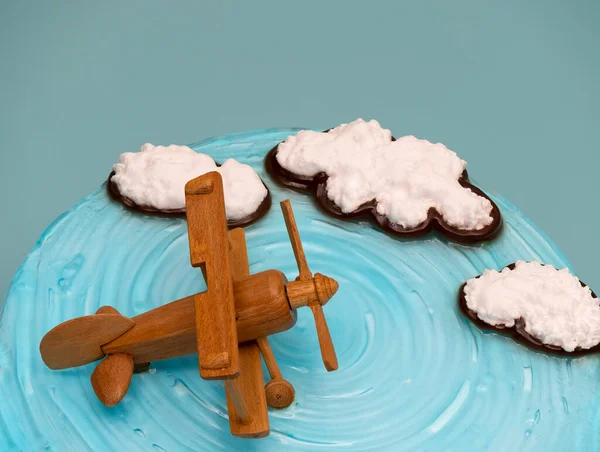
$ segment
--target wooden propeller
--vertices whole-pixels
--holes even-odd
[[[289,301],[293,308],[308,306],[313,313],[323,361],[328,371],[338,370],[338,361],[324,313],[322,308],[336,292],[339,284],[333,279],[318,273],[313,276],[308,266],[290,201],[286,200],[280,203],[287,230],[299,271],[299,275],[296,281],[287,284],[286,289]]]

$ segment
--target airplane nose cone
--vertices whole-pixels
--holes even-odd
[[[339,286],[336,280],[327,276],[323,275],[319,273],[315,273],[314,278],[315,286],[319,302],[321,305],[325,305],[335,294],[338,290]]]

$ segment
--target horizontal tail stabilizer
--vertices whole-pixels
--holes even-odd
[[[101,362],[98,365],[91,376],[91,384],[99,400],[106,406],[113,406],[119,403],[125,395],[129,387],[134,370],[133,356],[122,353],[109,355]]]

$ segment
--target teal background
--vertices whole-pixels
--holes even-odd
[[[597,259],[600,249],[596,225],[599,220],[597,166],[600,161],[598,139],[600,120],[600,2],[589,1],[325,2],[182,2],[134,1],[122,2],[0,1],[0,191],[3,205],[0,240],[0,293],[4,293],[14,272],[47,224],[102,183],[121,152],[138,150],[145,141],[157,144],[189,143],[214,135],[275,126],[328,127],[360,117],[375,118],[397,135],[412,134],[434,141],[442,141],[469,162],[470,174],[486,190],[503,194],[529,216],[558,244],[582,279],[598,291],[600,287]]]

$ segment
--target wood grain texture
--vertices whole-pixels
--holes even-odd
[[[96,312],[96,314],[116,314],[121,315],[119,311],[113,307],[111,306],[101,306]]]
[[[242,388],[240,382],[239,376],[238,378],[224,380],[224,386],[228,402],[228,412],[230,423],[230,429],[233,430],[233,426],[235,423],[239,423],[247,425],[252,423],[252,416]]]
[[[194,296],[203,296],[204,292],[180,299],[134,317],[135,326],[118,338],[102,347],[103,354],[120,353],[127,353],[133,356],[135,364],[149,362],[197,353]],[[238,319],[236,323],[238,340],[242,342],[287,330],[295,324],[297,317],[296,310],[292,311],[287,303],[285,293],[285,285],[287,281],[282,273],[275,270],[268,270],[248,277],[239,282],[234,283],[234,295]]]
[[[290,304],[294,308],[305,306],[309,306],[315,319],[315,323],[322,356],[327,371],[337,370],[338,366],[337,359],[330,334],[322,308],[338,289],[338,285],[336,281],[323,275],[317,274],[314,280],[308,267],[290,201],[286,200],[281,202],[281,206],[290,240],[293,248],[299,271],[297,281],[287,284],[286,289]]]
[[[101,347],[105,344],[117,338],[135,326],[135,321],[119,314],[95,314],[77,318],[61,323],[46,334],[40,344],[40,350],[43,360],[50,369],[64,369],[79,366],[93,362],[101,358],[105,355]]]
[[[329,330],[325,318],[322,307],[318,302],[311,302],[309,305],[314,317],[318,337],[323,361],[327,371],[333,371],[338,369],[338,361]]]
[[[210,172],[187,183],[185,189],[191,264],[195,267],[204,267],[208,290],[202,295],[195,295],[195,308],[197,346],[201,377],[207,379],[217,379],[234,378],[239,374],[237,332],[235,322],[235,307],[228,252],[227,231],[222,179],[218,172]]]
[[[234,284],[250,276],[250,271],[248,261],[248,256],[244,230],[241,228],[237,228],[228,232],[228,244],[230,268],[232,279]]]
[[[240,357],[240,376],[233,380],[226,380],[225,385],[230,424],[230,429],[233,435],[243,437],[258,438],[267,436],[270,430],[260,357],[257,343],[253,341],[241,345],[239,349]],[[229,232],[228,241],[231,274],[234,284],[248,278],[250,274],[245,236],[243,229],[236,229]]]
[[[271,379],[281,378],[282,376],[269,342],[266,337],[261,337],[256,340],[259,347],[267,368],[269,372]]]
[[[276,409],[281,409],[289,407],[294,402],[295,396],[295,390],[292,384],[288,381],[282,378],[276,378],[278,379],[273,379],[266,384],[265,389],[266,400],[269,407]]]
[[[228,381],[227,385],[237,385],[237,390],[245,401],[249,415],[245,422],[239,415],[231,395],[231,386],[226,386],[227,404],[229,413],[231,433],[235,436],[246,438],[261,438],[269,435],[270,431],[268,415],[259,348],[255,341],[240,344],[239,352],[240,362],[240,374],[237,379]]]
[[[317,290],[316,289],[314,280],[312,278],[308,280],[304,280],[292,281],[287,284],[285,288],[288,300],[290,305],[293,309],[297,309],[301,307],[308,306],[309,303],[318,300]]]
[[[336,280],[327,276],[323,275],[319,273],[315,273],[313,280],[314,282],[318,300],[320,305],[323,306],[333,297],[338,290],[339,286]]]
[[[105,405],[110,407],[119,403],[125,395],[130,385],[134,369],[133,356],[126,354],[114,354],[106,357],[95,369],[90,378],[92,386],[99,400]]]
[[[265,387],[265,393],[268,407],[279,409],[288,407],[293,403],[295,396],[295,391],[291,383],[283,379],[278,365],[267,338],[263,337],[257,339],[257,343],[269,372],[271,379]]]
[[[132,355],[136,364],[150,362],[197,353],[194,295],[172,302],[150,311],[141,314],[133,318],[135,326],[117,339],[103,346],[102,349],[105,354],[124,353]]]
[[[296,311],[291,309],[286,297],[285,288],[287,281],[284,274],[276,270],[268,270],[251,276],[236,283],[234,288],[237,316],[238,339],[240,343],[262,337],[278,333],[286,330],[294,326],[298,317]]]
[[[285,200],[280,203],[288,233],[299,271],[299,275],[298,279],[303,280],[308,280],[312,278],[312,274],[308,267],[305,255],[299,233],[291,205],[290,200]]]

